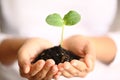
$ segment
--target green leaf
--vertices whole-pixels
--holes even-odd
[[[73,25],[74,25],[80,21],[81,17],[76,11],[70,10],[72,11],[70,11],[65,15],[63,19],[65,23],[65,25],[70,25],[68,26]]]
[[[64,24],[64,22],[60,15],[56,13],[50,15],[48,15],[46,19],[46,21],[49,25],[62,27]]]

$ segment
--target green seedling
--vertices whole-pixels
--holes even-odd
[[[37,56],[33,62],[34,63],[39,60],[41,59],[45,60],[49,59],[53,59],[55,62],[55,64],[64,63],[66,61],[70,62],[71,60],[75,59],[79,60],[81,57],[74,54],[74,53],[63,48],[62,47],[63,38],[64,32],[64,26],[71,26],[77,24],[80,20],[81,18],[79,14],[75,11],[72,10],[70,11],[66,14],[65,14],[63,18],[58,14],[56,13],[51,14],[46,17],[46,22],[50,25],[58,27],[62,27],[61,40],[61,42],[59,46],[55,46],[51,48],[44,50],[42,51],[44,52],[42,52]]]
[[[58,27],[62,27],[61,40],[60,46],[61,45],[62,45],[64,33],[64,26],[71,26],[77,24],[79,22],[81,18],[80,14],[75,11],[72,10],[70,11],[66,14],[65,14],[63,18],[59,15],[61,14],[55,13],[51,14],[46,17],[46,22],[50,25]]]

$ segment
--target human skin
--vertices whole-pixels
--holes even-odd
[[[90,37],[78,35],[76,35],[71,37],[70,37],[63,42],[63,47],[66,49],[71,51],[77,55],[80,55],[78,56],[83,57],[82,60],[78,61],[76,60],[72,60],[70,63],[66,62],[62,64],[62,63],[58,66],[61,71],[64,76],[69,78],[72,77],[76,76],[79,77],[84,77],[90,72],[94,69],[95,61],[96,59],[101,61],[102,62],[106,64],[110,64],[113,61],[116,54],[116,47],[114,41],[110,38],[106,36],[96,37]]]
[[[18,63],[20,68],[20,72],[21,76],[28,78],[30,80],[36,80],[45,79],[49,78],[49,79],[53,78],[53,74],[54,76],[58,70],[57,66],[56,66],[54,61],[50,59],[46,61],[42,60],[37,61],[35,64],[33,64],[31,63],[37,55],[39,53],[45,49],[52,47],[54,46],[48,41],[44,39],[38,38],[22,39],[24,38],[8,38],[10,39],[5,39],[5,40],[1,42],[0,47],[0,62],[3,64],[7,66],[7,65],[11,65],[13,63],[17,60],[18,60]]]
[[[46,80],[51,79],[54,77],[58,78],[61,74],[62,75],[69,78],[72,77],[76,76],[79,77],[84,77],[90,72],[94,69],[94,64],[96,59],[100,60],[101,61],[106,64],[108,64],[112,62],[116,54],[116,47],[114,41],[110,38],[106,36],[96,37],[89,37],[78,35],[67,38],[63,42],[62,47],[69,50],[74,52],[76,54],[83,57],[85,57],[80,60],[73,60],[70,62],[60,63],[59,65],[55,65],[55,62],[52,60],[46,60],[48,61],[40,60],[35,63],[36,64],[31,64],[32,61],[35,57],[39,53],[45,49],[49,48],[53,46],[49,41],[39,38],[24,39],[20,38],[22,39],[11,38],[3,40],[0,45],[0,62],[5,65],[9,65],[13,63],[14,61],[18,60],[18,64],[19,62],[21,76],[28,78],[30,80],[37,80],[42,79]],[[41,73],[45,75],[41,76]],[[79,64],[74,64],[77,63]],[[81,46],[83,47],[80,47]],[[107,50],[108,49],[110,50]],[[106,56],[108,57],[105,57]],[[46,66],[48,67],[45,67]]]

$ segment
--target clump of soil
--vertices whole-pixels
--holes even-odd
[[[62,62],[68,61],[68,62],[74,59],[78,59],[77,60],[81,58],[70,51],[64,49],[60,46],[55,46],[51,48],[45,50],[36,57],[33,63],[34,63],[40,59],[46,60],[49,59],[53,59],[55,62],[55,64],[64,63]]]

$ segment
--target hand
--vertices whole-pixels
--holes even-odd
[[[71,62],[67,62],[61,63],[58,65],[59,68],[62,73],[62,75],[69,78],[72,77],[84,77],[90,72],[94,69],[95,60],[96,58],[94,46],[90,40],[89,40],[85,37],[78,35],[74,36],[73,36],[63,41],[62,47],[73,52],[75,54],[81,57],[83,57],[79,60],[72,60]]]
[[[38,54],[42,52],[43,50],[54,46],[49,42],[46,40],[38,38],[32,38],[34,39],[30,39],[25,42],[20,49],[18,53],[18,63],[20,68],[20,72],[21,76],[28,78],[30,80],[51,80],[58,71],[58,70],[57,66],[56,66],[54,61],[50,59],[46,61],[42,60],[38,60],[37,62],[33,64],[32,62]]]

